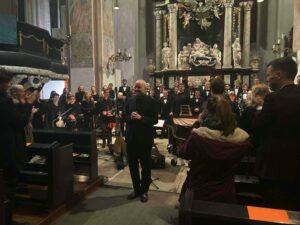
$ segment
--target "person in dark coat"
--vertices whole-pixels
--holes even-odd
[[[240,127],[246,131],[250,136],[251,141],[253,148],[254,149],[251,149],[250,155],[255,156],[256,156],[256,150],[259,144],[259,139],[261,138],[257,135],[255,135],[254,129],[254,125],[253,123],[256,117],[259,113],[261,111],[265,96],[269,93],[270,93],[269,87],[265,84],[257,84],[259,85],[255,85],[252,89],[252,95],[253,95],[252,99],[252,103],[246,107],[242,113],[240,123]]]
[[[137,80],[135,84],[135,91],[136,95],[131,98],[126,102],[125,111],[125,117],[126,125],[125,138],[127,145],[128,162],[133,185],[134,191],[127,196],[129,200],[133,199],[139,196],[142,202],[146,202],[148,199],[148,192],[151,181],[151,150],[154,140],[154,126],[158,121],[158,114],[155,105],[154,99],[149,96],[146,96],[146,84],[144,80]],[[139,161],[142,169],[140,179],[139,165]]]
[[[56,93],[53,98],[53,99],[52,103],[48,104],[46,115],[47,125],[49,127],[55,127],[55,124],[57,120],[60,113],[63,113],[60,111],[67,107],[66,106],[67,103],[63,103],[61,107],[59,104],[59,101],[60,99],[58,94]]]
[[[25,142],[21,143],[19,140],[24,139],[24,128],[29,121],[32,109],[32,105],[36,98],[36,91],[29,96],[23,97],[19,99],[20,103],[18,107],[7,94],[12,75],[8,74],[5,70],[0,70],[0,143],[0,167],[3,171],[4,191],[5,196],[10,200],[6,208],[5,225],[22,224],[24,225],[28,223],[19,223],[12,220],[12,216],[14,208],[17,179],[19,170],[25,162],[21,162],[18,155],[25,151]]]
[[[209,97],[206,108],[207,114],[206,119],[202,122],[201,127],[193,130],[190,136],[179,152],[179,156],[184,159],[191,160],[191,167],[182,189],[181,196],[187,191],[192,191],[195,200],[213,201],[231,203],[236,203],[236,197],[234,179],[234,171],[243,156],[250,146],[248,139],[249,135],[241,129],[236,127],[236,123],[230,106],[227,100],[222,96],[216,96]]]
[[[90,92],[85,92],[81,106],[81,109],[84,116],[84,120],[82,126],[84,129],[88,129],[89,130],[93,128],[93,115],[95,112],[95,104],[93,100],[92,102],[92,97]]]
[[[35,129],[41,129],[45,128],[47,123],[46,121],[47,105],[46,103],[41,101],[40,98],[40,94],[37,94],[37,98],[33,105],[35,109],[37,109],[36,113],[33,114],[32,123],[32,127]],[[60,96],[56,93],[55,93],[52,98],[52,104],[53,104],[55,96],[56,95]],[[51,104],[50,102],[48,105]]]
[[[240,84],[240,82],[237,78],[234,82],[234,86],[232,90],[233,92],[234,90],[234,92],[237,97],[237,99],[238,99],[242,98],[243,90]]]
[[[100,99],[100,109],[102,122],[101,127],[103,131],[103,137],[102,148],[103,148],[107,145],[110,151],[112,150],[112,128],[113,128],[112,124],[115,123],[115,113],[112,112],[115,111],[115,102],[114,100],[110,98],[110,89],[105,89],[103,98]]]
[[[65,105],[67,104],[67,98],[69,91],[70,90],[66,87],[64,88],[63,89],[63,93],[60,95],[58,104],[61,106],[62,105],[66,106]]]
[[[91,87],[91,101],[92,101],[96,104],[99,102],[100,98],[100,97],[96,89],[96,86],[94,85],[92,86]]]
[[[124,95],[127,99],[128,98],[131,96],[131,90],[129,86],[127,85],[127,81],[128,80],[124,79],[122,81],[122,86],[120,86],[118,92],[119,92],[123,93],[123,97]]]
[[[79,119],[82,112],[80,104],[76,102],[76,98],[71,93],[67,98],[67,105],[63,108],[61,108],[61,112],[65,125],[65,127],[72,129],[76,128],[77,126],[78,119]],[[57,122],[56,125],[57,126],[58,126]]]
[[[211,91],[213,95],[220,95],[225,96],[225,99],[228,100],[229,103],[231,107],[233,113],[234,113],[237,124],[239,124],[240,118],[240,111],[238,105],[237,101],[236,103],[236,98],[233,98],[233,96],[235,96],[233,91],[230,91],[228,95],[225,94],[225,85],[224,81],[220,78],[215,78],[211,80]]]
[[[267,81],[270,87],[273,92],[269,94],[265,97],[261,113],[254,119],[254,132],[262,137],[259,150],[258,148],[257,165],[256,170],[261,179],[261,182],[264,190],[263,195],[264,200],[267,207],[276,208],[283,208],[289,210],[300,210],[300,134],[299,130],[300,126],[300,122],[299,118],[300,112],[300,87],[293,83],[294,79],[297,74],[297,65],[292,58],[288,57],[276,59],[268,64],[267,69]]]
[[[85,92],[84,87],[81,83],[78,87],[78,90],[75,94],[75,98],[77,103],[80,104],[81,104],[81,103],[83,99],[84,94]]]
[[[159,111],[158,115],[159,119],[161,119],[165,121],[162,129],[161,138],[166,137],[167,137],[167,131],[168,129],[166,125],[171,123],[170,119],[171,121],[170,115],[172,107],[172,101],[170,96],[168,90],[164,90],[163,92],[163,96],[160,98],[159,103]]]
[[[189,103],[191,108],[192,114],[195,116],[199,115],[202,111],[203,107],[203,104],[204,102],[201,97],[200,90],[195,90],[195,95],[191,100],[190,98],[190,103]]]
[[[172,115],[176,116],[180,115],[181,107],[183,105],[189,105],[189,97],[186,93],[184,84],[179,84],[179,86],[178,93],[173,96],[172,103]]]
[[[209,81],[205,83],[205,87],[204,90],[201,91],[201,96],[204,102],[208,101],[207,100],[211,95],[210,83]]]

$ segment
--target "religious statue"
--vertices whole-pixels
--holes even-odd
[[[260,60],[258,56],[257,57],[256,55],[252,57],[250,61],[250,64],[253,70],[259,70],[259,64]]]
[[[196,67],[201,66],[215,66],[216,62],[216,59],[212,58],[210,52],[210,46],[209,46],[200,40],[200,38],[196,38],[194,43],[191,49],[189,60],[189,61],[191,65]]]
[[[154,72],[156,68],[153,62],[153,59],[149,58],[151,59],[148,59],[148,64],[146,68],[146,70],[147,74],[152,75]]]
[[[181,51],[179,52],[178,57],[178,69],[184,70],[189,69],[190,69],[189,63],[189,59],[190,53],[187,46],[183,46]]]
[[[185,29],[187,28],[191,21],[193,21],[200,25],[202,30],[207,30],[212,24],[212,19],[215,18],[219,19],[222,17],[220,17],[223,13],[223,1],[225,0],[207,0],[203,1],[197,0],[177,0],[182,6],[179,10],[179,17],[182,21],[183,27]]]
[[[222,52],[218,49],[218,45],[216,43],[215,45],[214,43],[213,48],[211,48],[211,54],[215,59],[216,57],[216,66],[214,67],[218,68],[221,68],[222,64],[221,65],[222,56]]]
[[[192,20],[191,13],[189,12],[183,12],[181,16],[179,17],[182,18],[183,18],[183,23],[182,23],[184,28],[185,30],[188,25],[189,25],[191,18]]]
[[[205,43],[200,40],[200,38],[196,38],[195,40],[195,44],[194,42],[191,53],[191,58],[192,56],[195,57],[204,57],[209,54],[209,51]]]
[[[170,56],[170,48],[168,46],[167,42],[164,42],[163,45],[162,54],[162,58],[163,70],[167,70],[169,68]]]
[[[189,52],[190,55],[192,50],[192,45],[193,44],[189,43],[187,44],[187,48]]]
[[[240,68],[241,66],[241,52],[240,39],[238,38],[237,37],[232,45],[233,56],[234,68]]]

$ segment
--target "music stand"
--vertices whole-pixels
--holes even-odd
[[[151,181],[150,185],[152,185],[158,190],[159,189],[158,185],[157,185],[153,182],[160,179],[158,177],[154,178],[151,177]]]

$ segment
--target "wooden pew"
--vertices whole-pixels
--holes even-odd
[[[259,178],[255,175],[254,170],[255,165],[256,161],[256,157],[249,155],[245,155],[242,159],[235,171],[235,182],[237,197],[239,203],[245,205],[254,205],[258,206],[262,204],[262,200],[260,186]]]
[[[244,156],[241,160],[238,166],[235,171],[235,174],[239,175],[254,176],[254,169],[256,161],[256,157],[252,156]]]
[[[40,143],[50,143],[57,140],[61,144],[73,144],[73,152],[74,172],[74,176],[76,180],[86,182],[86,181],[91,182],[98,178],[98,157],[96,143],[96,134],[95,130],[91,131],[76,131],[59,128],[58,129],[44,130],[33,130],[34,141]]]
[[[179,225],[192,225],[196,224],[207,225],[235,225],[254,224],[252,225],[264,224],[268,225],[269,224],[300,224],[300,212],[266,208],[250,206],[245,206],[234,204],[230,204],[197,200],[193,200],[193,194],[191,191],[187,191],[181,202],[179,213]]]
[[[47,208],[53,208],[61,204],[73,196],[73,191],[73,148],[72,144],[64,145],[60,145],[57,141],[50,144],[45,144],[33,143],[26,148],[28,155],[31,159],[23,170],[20,171],[20,181],[17,196],[18,201],[27,201],[36,203],[40,203]]]

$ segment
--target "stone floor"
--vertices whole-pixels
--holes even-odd
[[[138,198],[130,201],[126,198],[129,192],[128,188],[120,187],[110,187],[107,186],[98,188],[95,192],[90,195],[83,201],[73,207],[71,211],[70,211],[53,223],[53,225],[176,225],[178,218],[178,209],[175,207],[178,201],[178,194],[172,193],[152,191],[149,192],[149,201],[146,203],[141,203]]]
[[[186,176],[187,167],[185,162],[182,160],[178,160],[177,166],[172,166],[171,161],[174,156],[167,151],[167,139],[155,139],[155,144],[157,145],[158,149],[161,154],[165,155],[166,159],[166,168],[162,169],[152,169],[152,178],[155,180],[153,185],[150,186],[150,190],[164,191],[167,192],[179,193]],[[113,155],[111,155],[107,147],[101,149],[101,142],[99,139],[98,144],[98,161],[99,175],[107,177],[107,181],[105,185],[109,186],[126,187],[132,187],[130,175],[128,165],[122,170],[117,170]]]

